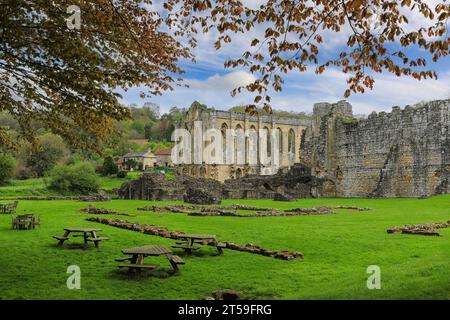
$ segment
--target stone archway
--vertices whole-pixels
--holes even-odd
[[[243,174],[241,167],[240,169],[239,167],[236,171],[236,179],[238,179],[242,178]]]
[[[203,165],[201,168],[200,166],[200,177],[206,177],[206,169]]]

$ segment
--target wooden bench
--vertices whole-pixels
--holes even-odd
[[[59,240],[58,244],[56,245],[58,246],[62,246],[64,242],[65,241],[69,239],[67,236],[53,236],[54,239]]]
[[[129,268],[130,270],[130,271],[134,269],[135,270],[147,269],[152,270],[157,268],[158,267],[154,265],[140,264],[133,264],[129,263],[131,264],[121,264],[117,266],[120,268]]]
[[[119,262],[130,261],[131,261],[133,257],[129,256],[131,257],[116,258],[115,261]]]
[[[223,250],[221,249],[226,248],[226,243],[217,242],[219,243],[215,243],[217,244],[215,245],[219,253],[219,254],[223,254]]]
[[[105,240],[109,240],[109,238],[105,237],[100,237],[92,238],[94,237],[90,237],[86,238],[86,241],[90,241],[94,242],[95,245],[98,249],[98,243],[101,241]]]
[[[176,255],[167,255],[168,259],[174,270],[174,274],[175,273],[179,271],[178,266],[180,264],[185,264],[184,260],[182,260],[182,258]]]
[[[184,244],[180,244],[172,245],[172,248],[182,249],[188,254],[189,254],[193,251],[191,250],[198,250],[201,248],[197,246],[190,246],[186,243]]]
[[[69,239],[68,237],[60,236],[53,236],[53,238],[54,238],[61,241],[65,241]]]

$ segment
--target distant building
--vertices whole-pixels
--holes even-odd
[[[171,156],[172,148],[166,148],[164,149],[159,149],[155,152],[156,160],[156,166],[161,167],[170,167],[173,165],[172,162]]]
[[[118,159],[116,162],[116,164],[118,168],[120,171],[125,169],[124,167],[124,163],[123,159]]]
[[[144,152],[131,152],[123,156],[122,161],[123,159],[123,169],[128,170],[146,170],[154,167],[156,162],[156,157],[151,151],[151,149],[149,149]]]

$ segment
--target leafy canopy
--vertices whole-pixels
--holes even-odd
[[[260,6],[256,8],[251,6],[252,2],[233,0],[166,0],[165,7],[169,12],[167,22],[176,27],[178,34],[188,37],[191,44],[195,46],[197,33],[211,32],[218,35],[215,45],[218,50],[225,44],[232,42],[234,35],[256,33],[258,27],[264,29],[263,36],[250,39],[249,44],[254,49],[243,52],[241,57],[227,61],[225,67],[244,67],[258,76],[254,82],[246,86],[236,88],[231,94],[235,94],[244,89],[256,93],[254,104],[247,109],[255,110],[258,104],[270,112],[270,97],[267,93],[270,87],[275,91],[282,91],[283,75],[292,70],[304,72],[310,67],[314,67],[317,74],[322,74],[328,67],[335,67],[348,75],[348,88],[343,95],[347,97],[354,93],[364,93],[367,88],[372,89],[374,85],[374,74],[384,71],[399,76],[408,76],[416,79],[437,78],[437,74],[427,67],[427,60],[436,61],[448,55],[450,38],[447,32],[450,13],[450,5],[448,0],[434,1],[435,5],[431,6],[429,1],[417,0],[403,0],[399,1],[383,0],[271,0],[259,1]],[[347,46],[331,58],[321,53],[323,45],[332,38],[336,37],[336,33],[342,33],[347,39]],[[414,21],[407,20],[413,14],[420,17]],[[408,50],[414,48],[420,50]]]
[[[120,120],[129,117],[129,110],[119,104],[116,89],[143,85],[149,89],[142,96],[157,94],[172,88],[172,84],[177,81],[172,75],[182,72],[176,63],[181,58],[189,58],[190,54],[180,43],[161,29],[162,22],[155,12],[148,9],[152,1],[144,0],[46,1],[4,0],[0,5],[0,112],[6,110],[19,121],[21,134],[29,140],[36,138],[32,123],[38,122],[65,138],[70,144],[79,147],[99,148],[99,141],[106,140],[112,129],[112,120]],[[80,7],[81,17],[80,29],[70,27],[67,21],[72,15],[66,12],[71,4]],[[6,131],[0,128],[0,145],[13,147],[14,143]]]
[[[61,136],[71,145],[81,148],[101,149],[101,141],[107,141],[114,128],[114,120],[122,120],[129,117],[131,111],[118,103],[117,89],[144,86],[148,88],[143,97],[159,94],[172,88],[179,80],[173,77],[181,72],[180,59],[194,59],[190,49],[197,45],[196,36],[200,33],[210,33],[216,37],[215,45],[218,50],[224,45],[233,41],[233,35],[256,34],[262,27],[263,35],[249,40],[250,50],[244,50],[239,58],[228,60],[224,66],[246,68],[257,76],[255,82],[233,89],[233,95],[245,90],[255,93],[254,103],[246,109],[251,111],[260,108],[271,111],[268,90],[281,91],[284,74],[294,70],[304,72],[312,67],[318,75],[333,66],[348,75],[348,88],[343,95],[362,93],[374,87],[374,74],[384,72],[417,79],[436,78],[437,74],[428,67],[429,60],[436,61],[449,54],[448,20],[450,16],[449,0],[434,1],[432,6],[423,0],[261,0],[256,8],[249,5],[255,1],[221,0],[161,0],[164,10],[157,11],[151,0],[71,0],[49,1],[5,0],[0,3],[0,112],[7,111],[19,123],[21,135],[31,141],[35,140],[35,122]],[[323,45],[337,34],[344,34],[348,45],[331,58],[323,53]],[[77,4],[81,13],[81,28],[69,28],[67,8]],[[14,140],[4,128],[0,128],[0,147],[14,147]],[[139,125],[136,129],[151,135],[154,128]],[[415,21],[408,20],[412,13],[422,18]]]

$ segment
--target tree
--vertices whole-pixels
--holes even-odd
[[[13,157],[7,154],[1,153],[0,154],[0,185],[7,183],[13,177],[15,168],[15,161]]]
[[[145,123],[144,130],[144,136],[147,140],[151,140],[152,138],[152,131],[153,123],[147,123],[146,125]]]
[[[32,124],[36,122],[62,136],[71,144],[78,147],[100,149],[99,141],[105,141],[112,130],[112,119],[119,120],[129,117],[129,110],[118,102],[119,95],[114,89],[143,85],[148,88],[141,96],[150,96],[170,89],[177,80],[172,76],[183,72],[177,65],[179,58],[190,58],[190,52],[179,42],[161,28],[162,20],[151,8],[152,0],[90,0],[84,1],[76,0],[46,1],[4,0],[0,5],[1,16],[0,23],[0,112],[6,110],[18,121],[22,135],[30,141],[35,142],[35,133]],[[14,147],[14,142],[5,130],[0,127],[0,145]],[[69,11],[78,6],[81,20],[79,26],[73,23],[77,13]]]
[[[114,160],[111,156],[107,156],[109,157],[105,157],[104,160],[101,171],[102,175],[106,176],[108,175],[117,174],[118,172],[118,167]]]
[[[57,164],[63,161],[68,156],[69,152],[65,145],[63,139],[59,136],[49,133],[48,133],[38,137],[38,144],[34,146],[30,144],[22,146],[20,150],[19,157],[20,162],[24,164],[24,166],[31,175],[35,177],[42,177]]]
[[[161,114],[160,113],[160,106],[157,104],[149,102],[146,102],[141,109],[148,110],[149,116],[152,120],[156,120],[160,118]]]
[[[167,22],[190,40],[191,44],[196,45],[196,33],[214,32],[218,34],[215,45],[218,50],[224,45],[233,41],[233,35],[257,33],[259,27],[263,29],[263,36],[249,40],[249,45],[254,49],[243,52],[241,57],[226,62],[225,67],[244,67],[258,76],[254,82],[244,87],[237,88],[232,91],[233,95],[245,90],[256,93],[254,104],[249,106],[247,110],[253,111],[259,106],[270,111],[270,97],[267,93],[270,87],[275,91],[281,91],[284,73],[294,70],[305,72],[312,67],[318,75],[322,73],[328,68],[333,67],[348,75],[348,88],[344,94],[345,98],[354,93],[364,93],[367,88],[372,89],[374,85],[374,75],[384,71],[399,76],[408,76],[418,80],[429,78],[437,78],[437,73],[427,67],[427,61],[437,61],[448,55],[450,39],[448,32],[448,20],[450,16],[450,5],[447,0],[435,1],[436,5],[432,7],[424,0],[404,0],[400,1],[382,0],[263,0],[258,8],[251,7],[252,2],[231,0],[166,0],[165,7],[169,12]],[[330,37],[336,37],[336,34],[341,34],[348,40],[342,51],[331,57],[320,53]],[[412,22],[408,17],[412,13],[418,15]]]

